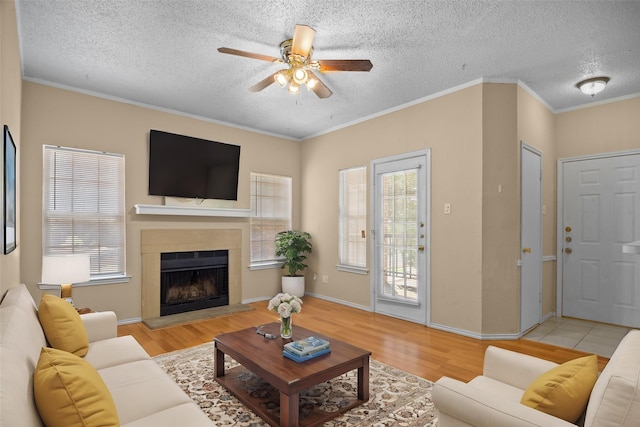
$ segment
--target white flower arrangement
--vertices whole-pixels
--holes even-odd
[[[278,313],[280,317],[285,318],[289,318],[292,314],[301,312],[302,306],[302,301],[299,297],[290,295],[287,293],[279,293],[270,300],[268,304],[268,310],[272,310]]]

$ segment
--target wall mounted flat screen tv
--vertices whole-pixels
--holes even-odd
[[[237,200],[238,177],[240,154],[240,146],[170,133],[151,129],[150,133],[149,146],[149,195],[207,199]]]

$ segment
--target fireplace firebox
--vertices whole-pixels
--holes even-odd
[[[228,280],[228,250],[216,250],[213,251],[173,252],[161,254],[160,315],[162,316],[220,306],[229,305]]]

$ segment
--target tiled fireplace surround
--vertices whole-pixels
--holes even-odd
[[[229,304],[237,304],[241,302],[241,261],[242,229],[146,229],[141,231],[142,279],[141,285],[142,300],[141,315],[143,320],[160,317],[160,254],[167,252],[206,251],[211,250],[228,250]]]

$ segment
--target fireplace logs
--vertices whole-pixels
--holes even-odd
[[[161,254],[161,299],[160,312],[161,316],[195,310],[219,306],[228,305],[228,251],[224,250],[214,251],[174,252]]]

